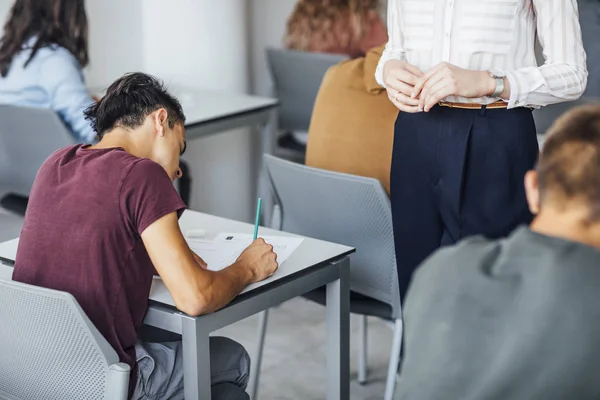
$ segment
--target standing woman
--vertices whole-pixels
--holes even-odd
[[[531,220],[522,183],[525,173],[534,166],[539,151],[531,108],[577,99],[586,88],[587,72],[576,0],[390,0],[388,4],[388,32],[390,37],[376,73],[376,79],[387,91],[390,101],[400,110],[396,122],[391,174],[391,199],[399,279],[403,296],[415,268],[438,247],[455,243],[464,237],[481,234],[491,238],[503,237],[519,225]],[[536,33],[544,50],[545,64],[537,67],[534,50]]]
[[[94,101],[85,85],[82,69],[88,64],[88,25],[83,0],[16,0],[5,23],[3,35],[0,41],[0,104],[49,108],[55,111],[70,130],[77,141],[88,143],[94,141],[96,135],[89,122],[84,119],[83,111]]]

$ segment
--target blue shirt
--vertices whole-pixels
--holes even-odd
[[[85,84],[81,67],[73,55],[67,50],[58,46],[47,47],[39,49],[34,57],[26,67],[24,65],[30,55],[34,39],[30,39],[22,51],[13,58],[11,66],[6,77],[0,76],[0,104],[46,108],[50,108],[56,112],[71,131],[76,141],[87,143],[92,143],[96,135],[89,121],[85,120],[83,112],[93,101]]]

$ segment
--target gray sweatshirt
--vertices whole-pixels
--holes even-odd
[[[538,234],[522,226],[505,240],[489,241],[480,237],[468,239],[455,246],[441,249],[424,262],[415,274],[405,302],[404,315],[405,326],[404,359],[398,387],[401,400],[575,400],[600,399],[600,252],[586,245]]]

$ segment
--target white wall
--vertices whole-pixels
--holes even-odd
[[[0,15],[1,23],[0,25],[3,27],[7,16],[11,6],[12,6],[13,2],[13,0],[0,0]]]
[[[143,70],[144,63],[141,9],[143,0],[86,0],[85,4],[88,17],[89,29],[89,41],[90,63],[85,72],[88,85],[92,87],[106,86],[123,74],[129,72]]]
[[[252,87],[253,93],[260,95],[270,95],[271,81],[268,71],[265,56],[265,51],[267,47],[281,47],[283,38],[285,31],[285,24],[294,7],[296,0],[251,0],[250,24],[252,33],[252,40],[251,44],[252,54],[251,60],[252,82]]]
[[[143,22],[143,51],[145,59],[144,70],[162,78],[168,83],[189,88],[204,88],[235,93],[246,93],[248,88],[247,13],[245,0],[177,0],[176,5],[165,7],[165,0],[143,0],[142,16]],[[190,164],[193,181],[193,188],[191,208],[226,217],[248,221],[252,220],[255,191],[252,139],[252,135],[249,129],[244,128],[189,142],[185,158]]]

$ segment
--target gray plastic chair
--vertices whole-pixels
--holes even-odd
[[[60,400],[71,399],[102,400],[127,400],[130,370],[129,365],[119,362],[117,354],[90,321],[72,295],[64,292],[42,288],[13,281],[0,280],[0,399],[13,400]]]
[[[374,316],[394,323],[394,332],[387,378],[385,400],[391,400],[398,368],[402,336],[402,315],[393,237],[390,201],[379,181],[375,179],[317,169],[265,155],[264,159],[278,205],[275,210],[272,227],[293,233],[355,247],[358,251],[351,258],[350,282],[351,294],[350,308],[352,313],[362,315],[359,342],[359,382],[366,382],[366,352],[367,316]],[[258,353],[254,363],[256,368],[252,375],[250,391],[254,400],[256,396],[267,318],[266,311],[260,318]],[[325,304],[325,288],[320,288],[304,296],[321,304]]]
[[[48,156],[58,149],[76,143],[67,128],[56,113],[50,109],[44,108],[16,107],[17,106],[0,105],[0,192],[28,196],[38,170]]]
[[[323,77],[329,68],[349,58],[345,55],[306,52],[269,48],[267,52],[267,58],[274,84],[274,95],[280,102],[278,110],[279,122],[279,129],[286,131],[308,131],[313,108]]]
[[[542,107],[533,111],[533,115],[536,126],[537,133],[540,135],[545,135],[548,130],[555,121],[563,114],[573,108],[582,105],[594,103],[600,103],[600,98],[585,97],[583,96],[578,99],[573,101],[554,104]]]

